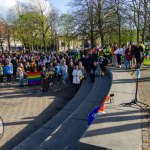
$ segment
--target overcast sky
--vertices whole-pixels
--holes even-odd
[[[17,1],[21,2],[28,1],[26,0],[0,0],[0,14],[5,15],[7,11],[7,10],[15,5]],[[67,5],[70,0],[49,0],[50,2],[52,5],[59,9],[61,13],[63,13],[67,12],[68,8],[66,5]],[[47,1],[49,1],[47,0],[45,0]]]

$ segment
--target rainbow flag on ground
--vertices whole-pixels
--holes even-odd
[[[28,79],[28,85],[34,85],[41,84],[41,76],[40,72],[29,72],[27,73]]]

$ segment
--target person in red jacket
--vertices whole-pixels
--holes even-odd
[[[131,47],[132,57],[131,66],[134,67],[136,66],[136,60],[134,55],[136,47],[138,47],[136,45],[132,43]]]
[[[126,69],[129,68],[130,70],[131,63],[133,56],[131,45],[128,45],[130,46],[126,49],[125,53],[126,61],[125,67]]]

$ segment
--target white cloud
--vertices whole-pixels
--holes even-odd
[[[22,2],[26,0],[0,0],[0,14],[5,15],[6,15],[7,12],[9,8],[13,7],[17,2],[17,1]]]
[[[29,0],[0,0],[0,15],[1,15],[5,16],[9,8],[13,7],[13,5],[14,7],[17,2],[26,2]],[[48,6],[47,9],[50,9],[49,4],[49,0],[40,0],[43,4],[43,2]]]
[[[16,3],[17,0],[0,0],[0,14],[5,15],[7,12],[9,8],[13,7]]]

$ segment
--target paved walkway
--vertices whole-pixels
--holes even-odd
[[[82,150],[84,143],[89,143],[85,145],[91,146],[95,145],[94,150],[99,148],[99,146],[110,148],[116,145],[120,145],[113,148],[118,150],[129,149],[127,150],[139,149],[148,150],[150,147],[150,109],[145,110],[147,111],[142,111],[142,116],[138,107],[133,108],[120,106],[120,103],[125,102],[130,102],[130,100],[134,98],[135,84],[130,75],[131,71],[126,71],[122,69],[116,69],[113,71],[115,81],[110,92],[115,93],[115,104],[107,104],[106,109],[106,113],[101,116],[94,122],[92,130],[94,130],[94,133],[89,127],[88,133],[85,133],[80,141],[83,145],[80,147]],[[46,94],[42,94],[40,87],[27,87],[22,89],[18,88],[10,87],[0,87],[0,115],[3,119],[5,124],[5,132],[3,137],[0,141],[0,149],[7,150],[11,149],[35,131],[51,118],[68,103],[71,98],[75,93],[74,89],[70,94],[70,87],[66,86],[63,91],[58,93],[57,88],[50,92]],[[141,70],[141,77],[139,87],[139,92],[140,100],[146,104],[150,105],[150,66],[143,66]],[[129,84],[132,84],[131,88],[127,88]],[[96,145],[97,140],[99,145]],[[105,140],[106,137],[109,140]],[[97,125],[100,124],[100,127]],[[101,138],[98,137],[101,135]],[[117,144],[121,142],[121,144]],[[95,142],[93,145],[93,141]],[[128,148],[125,146],[129,146]]]
[[[22,142],[14,148],[16,149],[14,150],[22,150],[20,149],[27,150],[33,150],[35,149],[49,136],[60,126],[61,126],[64,121],[76,110],[88,95],[93,87],[93,83],[90,82],[88,78],[87,79],[83,81],[81,86],[79,90],[70,102],[58,113],[51,119],[45,124],[35,132]]]
[[[150,66],[142,66],[141,73],[141,77],[139,85],[139,89],[140,97],[141,102],[142,102],[150,106]],[[142,121],[147,123],[145,128],[142,128],[143,146],[143,150],[147,150],[150,149],[150,109],[149,107],[146,111],[142,111]]]
[[[145,128],[147,124],[145,123],[143,119],[141,124],[141,113],[140,109],[136,105],[131,107],[124,107],[119,104],[126,103],[127,103],[134,99],[135,91],[135,82],[130,74],[130,72],[123,69],[112,69],[113,75],[113,83],[110,92],[115,94],[114,99],[115,102],[106,104],[106,109],[105,107],[106,114],[100,114],[95,120],[85,133],[80,140],[79,144],[79,148],[82,150],[86,149],[95,150],[102,149],[107,150],[105,149],[122,150],[142,150],[143,145],[142,144],[142,130],[140,129],[145,129]]]
[[[38,86],[29,87],[29,86],[22,88],[11,86],[4,87],[0,87],[0,116],[3,118],[5,129],[4,135],[0,141],[0,149],[5,150],[10,150],[26,138],[40,127],[49,120],[59,111],[71,100],[75,93],[75,89],[70,85],[66,85],[64,86],[62,91],[58,91],[58,87],[53,87],[53,90],[49,90],[49,92],[47,93],[43,93],[40,87]]]

